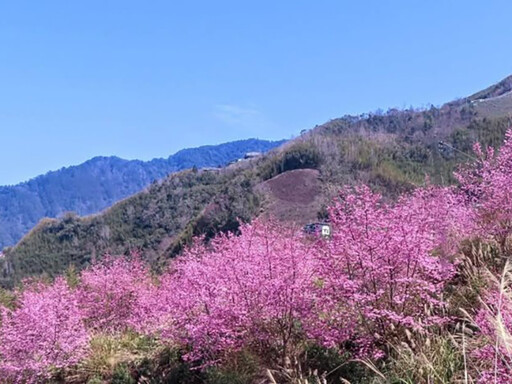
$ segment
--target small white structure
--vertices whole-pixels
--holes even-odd
[[[305,233],[323,237],[324,238],[330,238],[331,234],[331,227],[329,223],[322,222],[320,222],[315,223],[310,223],[305,225],[303,229]]]
[[[322,237],[330,237],[331,233],[331,229],[329,225],[325,224],[324,223],[321,227],[321,233]]]

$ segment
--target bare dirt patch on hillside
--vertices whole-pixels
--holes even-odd
[[[320,176],[319,171],[312,169],[300,169],[285,172],[258,185],[255,189],[264,195],[265,199],[264,210],[264,215],[270,215],[280,220],[293,222],[300,225],[317,220],[317,217],[322,205]]]

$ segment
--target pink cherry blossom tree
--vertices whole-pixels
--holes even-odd
[[[152,284],[150,269],[134,254],[131,258],[120,257],[116,258],[107,257],[101,262],[83,271],[80,276],[80,283],[77,289],[78,302],[83,311],[85,324],[88,328],[97,332],[108,332],[113,333],[123,331],[133,327],[138,327],[143,313],[138,309],[143,305],[142,300],[147,297],[146,292],[151,290]]]
[[[312,307],[312,280],[315,250],[301,239],[300,233],[287,228],[285,224],[256,222],[251,225],[242,226],[240,236],[223,235],[213,240],[208,246],[197,244],[190,249],[173,264],[171,269],[162,279],[158,295],[161,300],[156,309],[161,322],[158,328],[163,337],[180,342],[190,348],[189,358],[212,362],[242,347],[269,354],[275,353],[284,359],[292,352],[296,342],[303,337],[302,320],[308,316]]]
[[[480,228],[480,234],[486,237],[497,236],[502,242],[512,231],[512,134],[512,130],[508,130],[504,143],[497,155],[493,148],[488,148],[484,151],[478,143],[474,147],[474,151],[480,161],[456,173],[457,178],[466,197],[474,206],[478,215],[478,224]]]
[[[465,197],[474,207],[476,214],[476,223],[478,230],[478,235],[486,240],[497,241],[505,255],[509,252],[509,245],[507,241],[512,233],[512,130],[508,130],[505,141],[498,153],[492,148],[482,149],[478,143],[474,147],[474,151],[478,157],[479,161],[463,169],[456,175],[460,183],[461,190]],[[471,355],[473,359],[473,365],[479,367],[481,371],[478,383],[495,383],[502,384],[512,382],[512,268],[510,262],[505,262],[504,270],[501,276],[495,276],[496,272],[492,267],[482,275],[487,276],[487,287],[482,296],[482,303],[476,314],[474,321],[479,329]]]
[[[89,336],[83,324],[83,315],[78,303],[75,293],[71,290],[63,279],[59,278],[52,285],[36,284],[29,286],[19,294],[16,309],[12,310],[2,308],[2,318],[0,330],[0,374],[4,380],[11,380],[17,382],[41,382],[50,375],[54,369],[64,369],[77,363],[86,355]]]
[[[334,347],[359,334],[360,353],[380,356],[379,352],[371,349],[370,345],[376,341],[382,341],[396,334],[398,328],[420,331],[432,325],[442,325],[446,320],[439,311],[445,304],[442,298],[443,289],[456,272],[451,261],[459,240],[471,230],[471,209],[450,189],[425,188],[403,197],[395,204],[385,203],[380,195],[373,193],[366,187],[357,187],[355,193],[345,190],[340,200],[329,209],[333,230],[332,239],[324,244],[318,277],[319,285],[319,322],[315,335],[323,340],[324,344]]]

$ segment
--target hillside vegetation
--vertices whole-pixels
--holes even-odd
[[[458,186],[425,185],[390,199],[372,191],[368,185],[341,188],[326,209],[333,233],[325,239],[272,219],[260,218],[239,227],[236,233],[218,235],[207,244],[199,237],[159,273],[154,274],[136,253],[126,257],[108,257],[79,272],[73,269],[52,281],[38,280],[25,282],[23,288],[0,296],[3,307],[0,313],[0,375],[5,383],[177,383],[318,384],[351,383],[374,384],[403,383],[512,383],[512,187],[512,128],[499,152],[477,144],[473,148],[474,163],[462,166],[453,174]],[[294,142],[271,163],[263,161],[267,168],[255,167],[252,171],[270,170],[288,172],[286,164],[312,164],[315,152]],[[237,170],[224,174],[235,178],[248,171]]]
[[[42,221],[14,247],[6,249],[2,267],[2,286],[11,287],[26,277],[35,275],[56,276],[72,265],[80,269],[106,254],[127,254],[135,249],[158,270],[196,236],[205,235],[207,240],[219,232],[236,231],[240,222],[248,222],[264,213],[303,226],[315,216],[320,219],[326,217],[326,208],[341,186],[364,183],[387,198],[394,198],[402,193],[424,184],[427,176],[432,184],[449,185],[455,182],[453,172],[457,165],[469,161],[474,154],[471,147],[477,140],[484,145],[499,146],[511,122],[509,117],[486,115],[477,111],[471,100],[467,99],[424,110],[390,110],[385,113],[375,113],[358,116],[347,116],[316,127],[260,158],[235,164],[220,170],[197,171],[189,170],[174,174],[160,182],[154,183],[146,190],[115,205],[101,214],[83,218],[70,214],[60,219]],[[276,195],[264,185],[279,184],[271,180],[284,173],[298,169],[314,169],[318,171],[317,182],[309,183],[311,189],[305,192],[314,202],[276,208]],[[282,196],[297,188],[293,177],[289,177],[279,192]],[[439,140],[450,145],[439,147]],[[504,91],[509,88],[495,86]],[[301,209],[308,213],[301,216]]]
[[[182,150],[166,159],[156,159],[145,162],[137,160],[125,160],[115,157],[96,157],[80,165],[61,169],[35,178],[27,182],[12,186],[0,186],[0,250],[6,246],[13,245],[44,217],[54,218],[66,212],[71,211],[79,215],[86,215],[98,212],[110,206],[114,203],[144,189],[152,182],[164,178],[170,173],[194,167],[198,168],[223,166],[231,161],[243,157],[245,153],[253,151],[264,152],[283,143],[252,139],[216,145]]]

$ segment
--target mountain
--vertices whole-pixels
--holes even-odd
[[[477,95],[426,109],[389,110],[384,113],[370,113],[357,116],[344,116],[316,127],[260,157],[234,164],[218,170],[188,170],[172,174],[144,191],[120,202],[100,214],[83,218],[69,214],[62,218],[42,221],[14,247],[5,250],[0,283],[9,287],[28,276],[41,275],[54,276],[65,271],[71,264],[80,269],[106,253],[121,254],[136,250],[157,269],[178,253],[195,236],[202,235],[207,239],[222,231],[237,231],[239,221],[245,222],[261,215],[275,215],[286,227],[290,223],[301,225],[325,218],[327,205],[343,186],[364,182],[390,199],[425,183],[427,175],[431,183],[446,185],[454,182],[452,172],[460,164],[470,160],[473,142],[478,141],[485,145],[500,146],[506,130],[512,122],[509,116],[512,108],[503,104],[498,108],[481,107],[481,103],[496,103],[510,92],[510,77]]]
[[[40,220],[45,217],[56,217],[71,210],[79,215],[86,215],[98,212],[118,201],[140,191],[156,180],[162,179],[170,173],[194,167],[200,168],[221,166],[244,156],[245,153],[253,151],[264,152],[281,144],[282,141],[275,142],[253,139],[249,139],[222,144],[182,150],[165,159],[154,159],[150,161],[126,160],[115,157],[96,157],[80,165],[64,168],[54,171],[17,185],[0,187],[0,248],[14,244]]]
[[[509,76],[500,82],[489,87],[471,96],[466,100],[473,104],[475,108],[480,114],[490,116],[503,116],[510,115],[512,108],[512,76]]]

